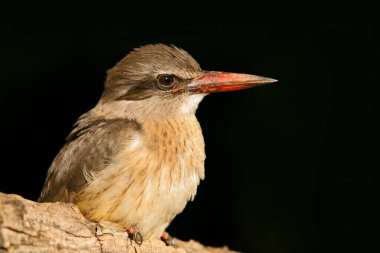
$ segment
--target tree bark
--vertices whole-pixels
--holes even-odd
[[[109,222],[103,222],[95,223],[84,218],[77,207],[73,204],[67,203],[39,203],[27,200],[17,195],[0,193],[0,253],[7,252],[39,253],[54,252],[70,253],[77,252],[90,252],[103,253],[107,252],[130,253],[159,253],[163,252],[174,253],[234,253],[226,247],[221,248],[209,247],[204,246],[197,242],[192,240],[187,242],[175,239],[177,247],[166,246],[161,240],[155,239],[145,240],[141,246],[130,240],[128,235],[122,227],[117,224]]]

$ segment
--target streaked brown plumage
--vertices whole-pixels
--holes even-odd
[[[175,216],[183,210],[187,202],[195,197],[197,185],[204,176],[204,164],[205,156],[202,132],[195,115],[198,104],[207,93],[219,91],[226,91],[247,88],[276,80],[251,75],[202,71],[198,63],[184,50],[171,46],[157,44],[142,47],[134,50],[108,71],[104,91],[97,105],[91,110],[80,117],[74,129],[68,137],[66,145],[62,148],[49,169],[46,181],[39,200],[44,201],[59,201],[75,203],[86,217],[95,221],[107,220],[119,223],[127,228],[135,225],[145,238],[160,237]]]

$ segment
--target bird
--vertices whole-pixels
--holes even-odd
[[[198,185],[204,178],[205,145],[200,125],[195,114],[201,100],[210,93],[240,90],[276,82],[277,80],[256,75],[215,71],[204,71],[193,57],[183,49],[178,47],[159,43],[136,47],[107,72],[103,93],[95,107],[79,117],[65,143],[49,167],[44,185],[39,198],[39,202],[67,202],[76,204],[83,215],[90,220],[115,222],[124,227],[134,241],[139,244],[150,238],[160,238],[169,243],[172,239],[165,231],[175,216],[183,211],[187,202],[194,199]]]

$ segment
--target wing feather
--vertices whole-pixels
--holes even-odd
[[[60,151],[52,163],[48,171],[45,183],[39,199],[40,202],[53,202],[57,201],[66,202],[75,202],[75,196],[86,184],[90,180],[95,176],[96,172],[104,168],[107,164],[108,160],[119,148],[121,143],[125,144],[132,135],[141,130],[141,125],[134,120],[120,119],[107,119],[95,117],[88,113],[80,117],[76,124],[74,129],[66,139],[66,143]]]

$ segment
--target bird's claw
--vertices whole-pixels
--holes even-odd
[[[164,241],[167,246],[170,246],[177,247],[177,246],[173,237],[170,236],[169,233],[165,232],[163,232],[161,236],[161,240]]]
[[[143,238],[141,234],[136,226],[132,226],[128,228],[127,231],[129,235],[129,238],[134,241],[134,242],[140,246],[143,242]]]

